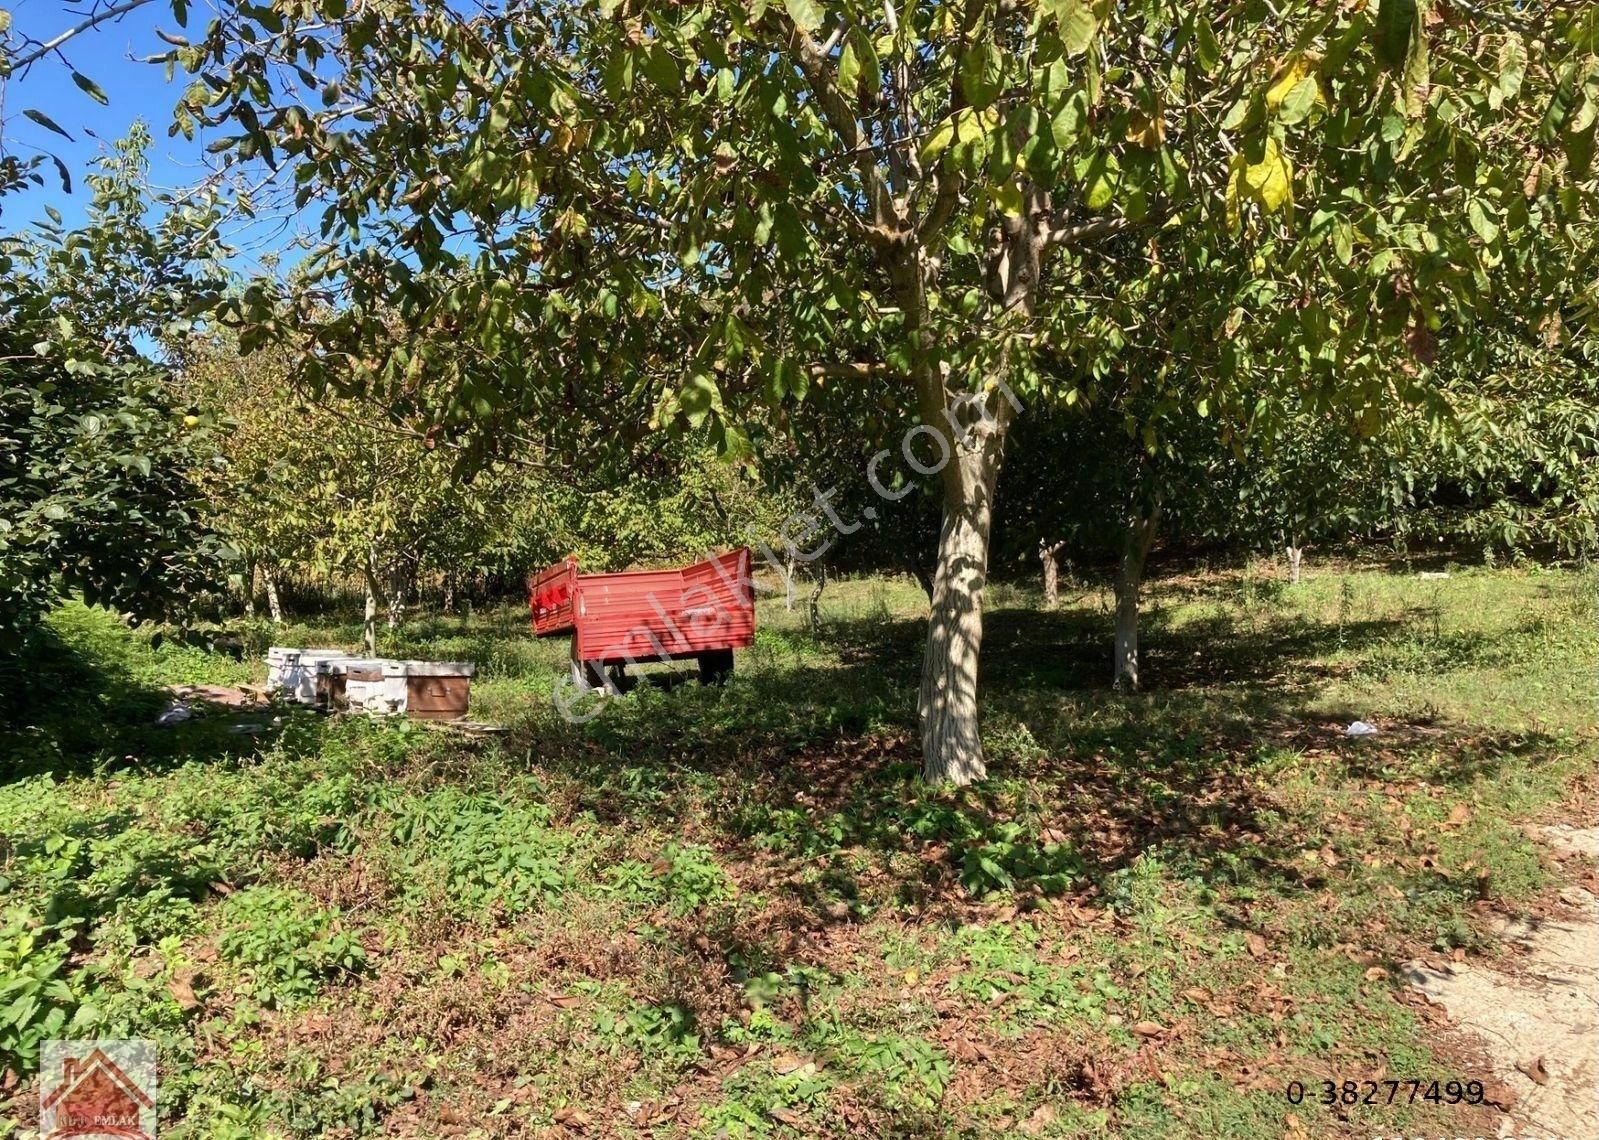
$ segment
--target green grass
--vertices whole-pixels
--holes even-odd
[[[235,734],[225,713],[154,729],[169,683],[259,681],[266,644],[355,646],[355,621],[237,627],[237,657],[128,632],[109,615],[70,605],[57,613],[0,737],[0,1051],[14,1127],[27,1137],[38,1043],[51,1035],[152,1036],[162,1048],[165,1137],[521,1136],[551,1126],[628,1136],[1108,1136],[1137,1138],[1491,1131],[1487,1114],[1437,1105],[1355,1109],[1347,1121],[1283,1098],[1288,1081],[1471,1076],[1395,996],[1393,965],[1418,953],[1495,954],[1489,918],[1529,906],[1556,885],[1521,830],[1592,774],[1593,578],[1570,571],[1464,569],[1427,581],[1394,564],[1319,566],[1295,589],[1261,566],[1196,572],[1152,583],[1142,694],[1108,688],[1108,598],[1086,587],[1050,613],[1025,586],[998,587],[988,604],[984,728],[992,778],[964,792],[919,785],[912,708],[923,600],[905,581],[849,580],[828,586],[820,628],[763,600],[758,640],[725,690],[641,688],[581,727],[564,723],[549,702],[567,647],[530,639],[519,608],[413,621],[383,640],[381,653],[476,660],[472,714],[511,731],[475,741],[420,726],[289,712],[259,735]],[[1339,730],[1357,716],[1380,724],[1379,737],[1346,741]]]

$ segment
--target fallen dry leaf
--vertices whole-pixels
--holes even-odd
[[[1020,1131],[1029,1135],[1038,1135],[1055,1122],[1057,1115],[1053,1107],[1047,1104],[1039,1106],[1020,1126]]]
[[[581,999],[574,995],[556,995],[549,998],[550,1002],[557,1007],[563,1009],[570,1009],[579,1005]]]
[[[1246,948],[1251,956],[1258,958],[1264,955],[1267,950],[1267,943],[1265,938],[1258,933],[1250,932],[1245,937]]]
[[[1541,1086],[1549,1084],[1550,1075],[1545,1065],[1543,1057],[1539,1056],[1531,1060],[1517,1065],[1518,1070],[1535,1083]]]
[[[1471,811],[1469,806],[1463,803],[1457,805],[1450,813],[1447,819],[1448,826],[1458,826],[1468,821],[1471,816]]]
[[[192,986],[193,974],[178,974],[168,980],[167,987],[170,994],[183,1010],[187,1012],[198,1008],[201,1004],[196,996]]]
[[[591,1115],[582,1109],[570,1106],[556,1110],[552,1118],[556,1123],[572,1129],[584,1129],[593,1121]]]
[[[1166,1032],[1165,1027],[1154,1021],[1141,1021],[1132,1026],[1132,1032],[1136,1035],[1144,1037],[1156,1037]]]
[[[1365,970],[1364,975],[1365,979],[1369,981],[1375,981],[1385,979],[1388,975],[1388,971],[1382,967],[1378,966],[1372,966]]]

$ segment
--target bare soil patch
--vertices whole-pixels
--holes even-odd
[[[1461,963],[1432,965],[1415,960],[1405,966],[1406,980],[1429,999],[1445,1008],[1460,1029],[1478,1038],[1498,1080],[1516,1097],[1500,1123],[1500,1136],[1546,1136],[1560,1140],[1599,1140],[1599,902],[1592,891],[1593,861],[1599,852],[1599,828],[1537,827],[1534,837],[1549,847],[1558,859],[1587,861],[1581,877],[1589,884],[1566,887],[1548,914],[1504,923],[1499,932],[1507,944],[1507,957],[1493,969]]]

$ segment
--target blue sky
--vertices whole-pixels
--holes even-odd
[[[101,86],[110,101],[103,106],[79,89],[59,56],[42,58],[23,78],[11,77],[3,89],[4,145],[22,156],[48,151],[64,160],[73,179],[73,193],[64,196],[53,167],[46,163],[44,186],[4,198],[0,231],[12,231],[43,217],[46,203],[59,210],[69,227],[82,220],[88,196],[82,179],[97,158],[140,117],[149,122],[154,139],[150,154],[152,183],[160,187],[176,188],[192,184],[207,174],[204,132],[191,142],[180,136],[166,137],[172,108],[188,81],[180,70],[169,85],[162,66],[136,62],[137,58],[165,50],[154,29],[178,32],[169,3],[158,1],[75,37],[62,49],[69,64]],[[59,0],[0,0],[0,6],[12,12],[13,30],[46,41],[77,22],[87,5]],[[251,268],[260,252],[284,245],[288,235],[261,226],[254,232],[233,234],[248,247],[240,268]],[[37,108],[74,136],[71,142],[22,116],[25,108]],[[188,31],[197,35],[211,16],[203,3],[192,4]]]

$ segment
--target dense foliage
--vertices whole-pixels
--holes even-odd
[[[215,460],[215,440],[202,424],[176,403],[160,367],[138,351],[139,338],[167,328],[210,288],[209,233],[214,220],[199,209],[174,207],[154,222],[145,188],[143,151],[149,136],[140,130],[122,144],[89,181],[92,197],[84,226],[67,231],[54,219],[0,241],[0,610],[0,649],[12,650],[56,599],[68,592],[145,618],[180,616],[216,578],[227,549],[203,523],[204,504],[188,475]]]

